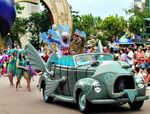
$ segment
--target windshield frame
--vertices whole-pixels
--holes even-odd
[[[113,56],[109,54],[90,53],[90,54],[79,54],[79,55],[77,55],[74,57],[74,61],[77,66],[91,65],[93,62],[98,61],[98,62],[102,62],[102,61],[110,61],[110,60],[113,60]],[[79,57],[84,57],[85,56],[85,59],[88,59],[88,58],[86,58],[86,57],[91,57],[91,61],[89,61],[89,62],[85,61],[85,63],[81,64],[78,63],[79,60],[78,59],[81,59]],[[107,60],[104,60],[102,59],[102,60],[98,59],[98,57],[100,57],[100,56],[110,56],[110,59]],[[94,57],[92,60],[92,56]],[[94,60],[94,58],[96,59]],[[81,62],[83,62],[81,61]],[[95,56],[95,57],[94,56]],[[90,58],[89,58],[90,59]]]

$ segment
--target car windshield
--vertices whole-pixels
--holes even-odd
[[[75,61],[77,65],[90,65],[94,62],[97,61],[101,62],[102,61],[113,60],[112,56],[111,55],[103,54],[87,54],[83,55],[80,55],[75,58]]]

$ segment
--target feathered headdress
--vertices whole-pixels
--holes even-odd
[[[47,43],[51,51],[53,50],[52,47],[51,41],[50,43],[48,40],[48,36],[46,32],[42,32],[41,34],[41,38],[40,36],[41,40],[42,40],[46,43]]]
[[[64,32],[70,33],[70,27],[67,25],[58,25],[58,31],[61,36],[63,31]]]
[[[75,30],[75,34],[79,34],[80,36],[81,37],[86,39],[86,33],[83,31],[81,31],[77,29]]]

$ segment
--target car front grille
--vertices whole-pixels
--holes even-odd
[[[114,87],[113,91],[114,89],[114,93],[118,93],[124,91],[126,89],[135,89],[134,80],[132,76],[120,76],[120,78],[119,76],[115,82]]]

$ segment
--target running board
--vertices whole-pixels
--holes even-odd
[[[53,94],[52,95],[50,95],[56,99],[58,99],[62,101],[73,103],[75,103],[75,101],[74,97],[68,96],[66,96]]]

